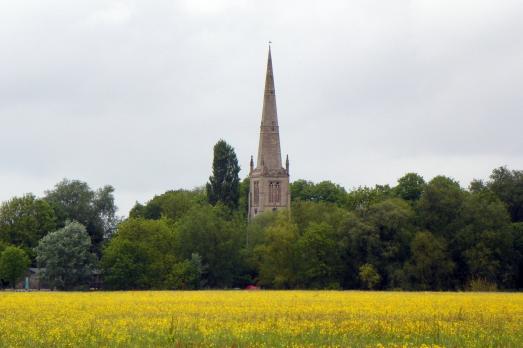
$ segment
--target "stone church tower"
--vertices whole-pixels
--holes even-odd
[[[282,165],[279,131],[274,83],[270,45],[269,47],[262,115],[258,152],[256,167],[254,167],[254,162],[251,155],[250,167],[249,220],[262,212],[270,210],[273,211],[286,208],[290,210],[289,169],[289,160],[287,156],[285,169]]]

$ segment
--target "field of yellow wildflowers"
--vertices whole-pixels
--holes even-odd
[[[71,293],[49,292],[18,293],[8,292],[0,293],[0,347],[81,347],[117,346],[233,347],[317,346],[364,347],[523,347],[523,294],[511,293],[435,293],[304,291],[232,291],[148,292],[115,292]]]

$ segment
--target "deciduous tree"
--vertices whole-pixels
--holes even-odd
[[[41,239],[38,245],[35,249],[38,266],[42,269],[42,278],[46,280],[51,286],[59,289],[68,290],[76,288],[83,288],[88,287],[96,259],[95,255],[90,252],[91,246],[91,240],[84,226],[77,222],[69,222],[61,229],[50,233]]]
[[[0,240],[10,244],[19,246],[32,253],[32,248],[34,248],[42,237],[56,228],[54,211],[46,201],[37,198],[31,194],[20,197],[15,197],[4,203],[0,207]]]
[[[69,180],[65,179],[54,186],[54,189],[46,192],[45,200],[51,205],[55,212],[58,227],[62,227],[66,225],[67,221],[77,221],[85,226],[87,232],[91,238],[93,251],[100,256],[103,241],[109,237],[114,231],[118,222],[113,193],[115,189],[111,186],[105,186],[95,191],[91,190],[87,183],[77,180]]]
[[[1,252],[0,257],[0,279],[3,279],[4,281],[8,281],[10,285],[14,288],[16,284],[23,276],[28,270],[30,263],[29,257],[27,255],[23,250],[17,247],[13,246],[8,246]]]

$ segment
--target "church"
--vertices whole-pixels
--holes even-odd
[[[250,220],[259,214],[265,211],[274,211],[282,209],[290,209],[289,166],[289,159],[287,155],[285,166],[283,168],[282,161],[278,121],[271,53],[270,45],[269,47],[263,103],[257,160],[255,167],[253,158],[251,155],[249,178],[250,178],[249,201],[249,212],[248,216]]]

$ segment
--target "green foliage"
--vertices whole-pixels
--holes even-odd
[[[290,184],[290,188],[292,201],[301,201],[324,202],[334,203],[340,205],[345,205],[347,194],[344,188],[329,181],[323,181],[317,184],[304,180],[297,180]]]
[[[68,222],[63,229],[48,234],[40,240],[39,244],[35,249],[38,266],[42,269],[41,277],[45,280],[53,287],[64,290],[88,286],[90,278],[96,259],[94,255],[90,252],[91,244],[91,240],[84,226],[77,222]]]
[[[401,177],[398,181],[398,185],[394,189],[395,194],[400,198],[409,201],[417,201],[420,197],[426,185],[424,179],[419,175],[415,173],[408,173]]]
[[[299,238],[297,225],[291,222],[284,212],[276,212],[278,216],[274,224],[268,227],[265,232],[265,242],[255,247],[254,252],[257,256],[259,262],[257,266],[259,270],[259,285],[280,289],[291,288],[296,287],[298,283],[297,275],[298,265],[298,254],[296,244]]]
[[[302,236],[298,239],[296,248],[299,256],[298,263],[297,281],[300,287],[317,289],[334,288],[341,288],[340,277],[343,267],[341,256],[341,249],[337,242],[333,227],[324,222],[322,223],[313,223],[309,225]]]
[[[494,169],[490,177],[490,181],[487,183],[487,187],[499,197],[507,206],[513,222],[523,222],[523,171],[519,170],[510,170],[505,167],[498,167],[500,168]]]
[[[346,202],[346,206],[349,210],[354,211],[363,211],[369,208],[371,205],[393,197],[394,193],[392,189],[387,185],[377,185],[373,188],[365,187],[360,187],[349,192],[347,196]]]
[[[246,218],[248,215],[249,194],[250,186],[250,179],[246,178],[241,181],[240,186],[240,187],[239,210],[240,214]]]
[[[422,227],[440,236],[444,236],[449,241],[455,232],[459,227],[461,212],[466,193],[461,188],[458,182],[443,176],[437,176],[428,183],[423,192],[419,200],[417,207],[420,220]]]
[[[345,220],[349,213],[344,209],[334,204],[326,202],[309,202],[299,201],[292,204],[291,210],[292,214],[292,219],[298,226],[300,233],[303,233],[311,223],[317,223],[319,224],[324,222],[332,226],[337,230]]]
[[[212,175],[206,189],[174,190],[156,196],[144,204],[136,203],[128,219],[118,225],[117,232],[113,234],[117,224],[112,187],[108,186],[93,192],[85,182],[63,180],[41,200],[32,195],[14,198],[0,205],[0,253],[15,244],[31,258],[36,251],[38,264],[43,267],[53,287],[68,289],[86,285],[95,261],[89,250],[101,256],[104,284],[108,289],[170,289],[227,288],[256,284],[270,288],[350,288],[439,290],[481,288],[481,284],[503,289],[523,289],[523,224],[520,220],[522,172],[499,168],[494,170],[488,182],[473,180],[467,191],[451,178],[438,176],[426,183],[419,174],[409,173],[400,178],[396,186],[360,187],[347,193],[344,188],[329,181],[316,183],[299,179],[291,184],[292,200],[291,212],[266,212],[247,222],[249,179],[239,182],[237,160],[232,147],[221,141],[216,144]],[[68,224],[67,219],[74,219],[86,225],[85,230],[78,223]],[[58,232],[48,232],[65,225]],[[86,230],[90,238],[84,239]]]
[[[4,203],[0,206],[0,241],[10,244],[22,247],[32,257],[32,250],[37,244],[40,239],[49,232],[56,229],[55,218],[54,211],[46,201],[36,198],[33,194],[29,194],[22,197],[15,197]]]
[[[378,267],[378,271],[383,275],[382,280],[391,287],[399,287],[402,280],[398,278],[398,271],[407,260],[409,256],[409,244],[413,237],[414,233],[414,228],[413,223],[414,217],[414,213],[410,205],[404,200],[393,198],[375,204],[371,206],[365,216],[365,220],[372,225],[374,240],[370,240],[371,246],[365,260]]]
[[[513,273],[515,276],[515,284],[514,288],[519,289],[523,289],[523,222],[511,224],[510,230],[512,235],[513,241]]]
[[[366,289],[370,289],[370,290],[374,289],[376,285],[380,284],[381,277],[379,273],[377,271],[372,264],[370,264],[366,263],[359,268],[359,278],[362,283]]]
[[[203,189],[196,189],[192,190],[176,190],[168,191],[155,197],[144,205],[137,202],[130,212],[130,218],[140,218],[157,220],[161,218],[166,218],[174,222],[178,220],[194,206],[200,206],[206,203],[206,195]]]
[[[98,255],[100,255],[103,241],[111,236],[118,222],[116,215],[116,208],[113,195],[114,189],[112,186],[105,186],[95,191],[90,188],[87,183],[77,180],[69,180],[65,179],[55,185],[54,189],[46,192],[45,200],[49,203],[54,210],[57,220],[57,227],[64,227],[68,221],[77,221],[85,226],[87,232],[91,238],[92,244],[92,250]]]
[[[101,261],[101,265],[104,276],[104,284],[108,289],[158,289],[164,287],[172,266],[177,260],[174,250],[175,246],[175,234],[173,230],[165,220],[149,220],[132,218],[126,220],[119,225],[116,233],[105,249]]]
[[[411,283],[412,288],[422,290],[436,290],[449,289],[451,286],[450,281],[455,265],[451,260],[447,250],[447,246],[444,239],[435,237],[432,233],[425,231],[416,233],[410,245],[412,257],[406,265],[406,273]]]
[[[23,276],[27,271],[30,264],[29,258],[25,252],[20,248],[13,246],[8,246],[1,252],[0,257],[0,279],[6,281],[14,288],[16,284]]]
[[[493,194],[489,191],[481,191],[477,193],[469,194],[464,201],[460,218],[463,226],[456,234],[453,244],[455,251],[461,254],[459,265],[460,281],[465,282],[468,278],[477,279],[482,278],[492,282],[498,282],[506,286],[513,286],[515,279],[508,274],[513,273],[511,263],[513,244],[513,237],[510,230],[510,217],[502,202]]]
[[[212,167],[212,173],[206,186],[209,204],[216,205],[219,202],[232,209],[237,209],[239,205],[240,191],[240,181],[238,175],[240,169],[234,149],[222,139],[214,145],[214,155]]]
[[[483,278],[474,278],[468,283],[466,288],[468,291],[477,292],[494,292],[498,290],[497,284],[489,281]]]
[[[0,253],[6,248],[10,245],[9,244],[1,240],[0,241]]]
[[[189,259],[193,253],[197,253],[201,256],[203,264],[206,268],[205,280],[208,286],[224,288],[233,286],[236,270],[241,269],[240,249],[245,243],[245,220],[231,215],[224,206],[219,204],[215,206],[206,205],[192,208],[176,223],[176,253],[180,259]]]
[[[190,260],[186,260],[174,264],[170,274],[168,275],[167,282],[167,287],[169,288],[181,290],[193,290],[201,288],[201,280],[203,272],[202,258],[198,254],[193,253]]]

